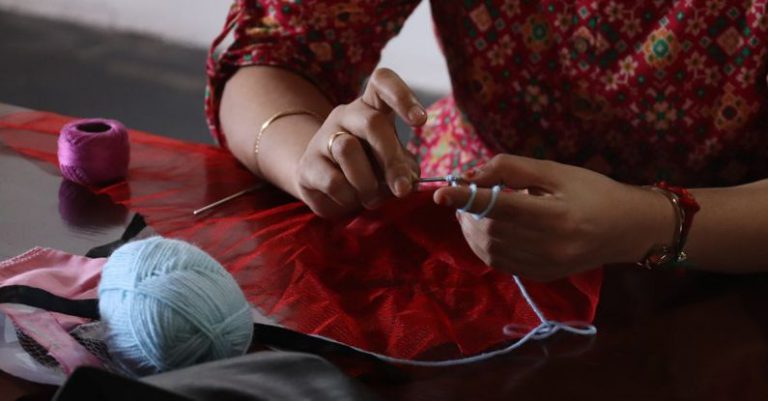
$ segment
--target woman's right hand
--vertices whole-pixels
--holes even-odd
[[[390,70],[382,68],[375,71],[369,80],[362,96],[349,104],[341,105],[333,109],[309,143],[297,166],[296,173],[297,191],[302,199],[316,214],[326,218],[338,217],[364,207],[368,209],[376,208],[384,198],[393,194],[401,198],[411,192],[414,180],[419,174],[418,163],[399,141],[396,133],[394,119],[396,114],[411,126],[420,126],[426,122],[426,113],[410,89],[397,74]]]

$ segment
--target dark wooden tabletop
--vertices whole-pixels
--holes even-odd
[[[768,275],[727,276],[692,272],[650,271],[629,267],[607,268],[596,321],[599,332],[592,340],[563,334],[542,342],[527,345],[512,355],[470,365],[450,368],[371,368],[368,359],[353,356],[325,355],[386,399],[409,400],[536,400],[540,399],[603,400],[753,400],[768,399]],[[17,255],[35,246],[46,246],[77,254],[119,237],[128,222],[128,211],[108,201],[69,187],[51,166],[21,157],[0,142],[0,260]],[[0,400],[51,398],[52,388],[29,383],[0,372]],[[0,116],[20,109],[0,104]]]

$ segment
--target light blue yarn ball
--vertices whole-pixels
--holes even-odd
[[[253,332],[253,324],[250,307],[242,291],[229,273],[216,261],[202,250],[186,242],[158,237],[128,243],[115,251],[104,266],[98,290],[100,315],[106,331],[106,344],[114,363],[127,373],[137,376],[152,374],[214,360],[242,355],[248,349]]]

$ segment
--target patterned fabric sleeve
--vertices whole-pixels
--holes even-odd
[[[220,144],[224,146],[224,138],[219,128],[218,109],[221,94],[224,84],[240,66],[265,65],[286,68],[303,76],[313,83],[335,104],[349,102],[357,96],[363,82],[377,64],[382,50],[387,41],[398,33],[408,15],[412,12],[419,0],[386,1],[382,0],[310,0],[300,1],[256,0],[236,0],[229,12],[224,30],[212,45],[207,65],[208,85],[206,92],[206,114],[210,130]],[[233,42],[221,55],[216,55],[216,48],[230,33],[234,34]]]

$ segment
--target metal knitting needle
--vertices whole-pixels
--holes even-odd
[[[248,193],[260,188],[264,185],[260,183],[245,189],[221,199],[214,202],[203,207],[193,211],[193,215],[197,215],[204,212],[216,207],[229,201]]]

